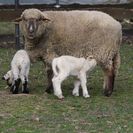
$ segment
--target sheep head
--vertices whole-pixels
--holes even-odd
[[[7,85],[10,86],[12,85],[13,81],[13,76],[11,70],[7,72],[2,78],[2,79],[7,81]]]
[[[26,11],[25,9],[21,15],[21,17],[16,19],[15,22],[19,23],[20,22],[21,29],[24,34],[25,37],[29,39],[35,39],[35,38],[40,36],[44,33],[41,33],[45,31],[42,29],[44,29],[47,22],[51,20],[46,16],[48,15],[44,13],[37,9],[26,9]]]

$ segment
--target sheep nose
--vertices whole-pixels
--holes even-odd
[[[33,20],[31,20],[30,22],[29,20],[28,26],[28,30],[31,35],[35,30],[35,24]]]
[[[33,25],[30,25],[29,30],[30,33],[33,33],[34,31]]]

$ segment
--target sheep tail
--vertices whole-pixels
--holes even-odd
[[[58,74],[57,64],[57,60],[55,58],[52,63],[52,67],[54,75],[57,76]]]

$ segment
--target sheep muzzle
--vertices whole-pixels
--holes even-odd
[[[35,37],[38,26],[38,20],[33,19],[29,19],[26,24],[27,34],[28,32],[28,38],[33,39]]]

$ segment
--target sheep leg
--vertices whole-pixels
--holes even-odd
[[[30,67],[26,67],[28,68],[23,70],[25,71],[21,71],[21,75],[24,75],[25,72],[24,80],[22,84],[23,85],[22,88],[22,93],[24,93],[28,94],[29,92],[29,90],[27,86],[28,86],[28,79],[29,71]]]
[[[79,96],[79,88],[81,84],[80,80],[76,80],[74,83],[74,88],[72,92],[73,95],[75,96]]]
[[[115,78],[116,75],[120,65],[120,57],[119,53],[115,55],[112,61],[112,63],[109,68],[104,69],[104,86],[103,84],[104,91],[104,95],[109,97],[109,95],[110,97],[113,91]]]
[[[13,94],[18,94],[19,87],[20,83],[20,80],[18,76],[19,72],[19,70],[15,65],[13,68],[12,66],[12,71],[14,80],[12,84],[11,91]]]
[[[52,84],[53,72],[51,66],[50,69],[47,70],[47,73],[48,85],[47,89],[45,91],[48,93],[52,93],[53,91],[53,84]]]
[[[115,73],[113,64],[113,60],[112,60],[109,66],[104,69],[103,68],[104,74],[104,82],[103,86],[104,90],[104,95],[108,97],[111,96],[111,95],[113,91],[114,85]]]
[[[25,78],[25,82],[23,84],[23,89],[22,93],[24,93],[28,94],[29,93],[29,89],[27,88],[28,82]]]
[[[20,79],[16,79],[18,80],[15,80],[14,84],[11,88],[11,92],[14,94],[18,94],[19,87],[20,83]]]
[[[104,86],[103,84],[104,91],[104,95],[109,97],[109,95],[110,97],[113,91],[114,83],[115,76],[113,68],[111,69],[106,69],[106,71],[104,71]]]
[[[83,91],[83,96],[86,98],[90,97],[90,94],[89,96],[86,84],[87,80],[86,77],[86,73],[84,72],[80,72],[80,76],[79,77],[81,82],[81,86]]]
[[[27,77],[21,76],[22,86],[22,93],[24,93],[28,94],[29,92],[28,88],[27,87],[28,83],[28,79],[26,78]]]
[[[52,79],[53,83],[54,91],[54,95],[58,97],[60,99],[64,98],[62,94],[61,87],[61,82],[58,78],[54,78]]]
[[[59,99],[63,99],[65,97],[62,95],[61,84],[66,78],[67,76],[67,74],[63,73],[65,74],[61,73],[63,74],[59,74],[58,76],[55,77],[55,75],[52,80],[54,89],[54,95],[56,95]]]

